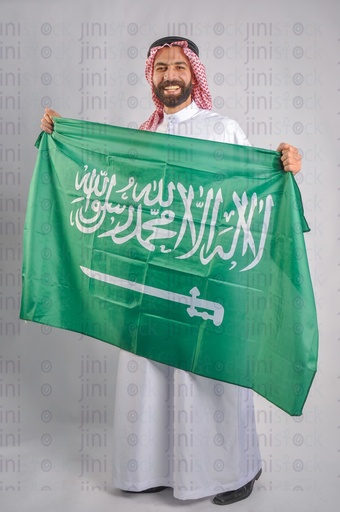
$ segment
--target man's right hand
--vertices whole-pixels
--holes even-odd
[[[54,123],[52,117],[61,117],[61,115],[55,111],[49,108],[45,108],[45,112],[44,116],[41,120],[41,129],[47,133],[51,134],[53,131],[54,127]]]

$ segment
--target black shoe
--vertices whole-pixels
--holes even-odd
[[[131,491],[127,490],[124,492],[133,493],[155,493],[160,492],[168,488],[169,487],[164,486],[160,486],[158,487],[154,487],[140,491]]]
[[[229,491],[217,494],[212,500],[214,504],[221,505],[225,505],[234,503],[240,501],[249,497],[252,492],[255,481],[259,479],[263,470],[261,468],[254,478],[249,482],[240,488],[233,491]]]

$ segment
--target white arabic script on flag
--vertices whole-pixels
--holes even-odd
[[[114,244],[124,244],[134,238],[148,251],[154,251],[158,241],[160,252],[167,253],[178,250],[178,259],[188,259],[198,252],[201,264],[206,265],[217,255],[223,260],[230,261],[230,271],[238,265],[234,258],[237,246],[242,245],[242,257],[250,250],[253,256],[253,261],[239,271],[246,271],[256,266],[261,260],[264,250],[270,222],[271,213],[274,203],[271,194],[260,200],[255,192],[249,199],[246,190],[240,195],[235,191],[231,192],[232,206],[227,211],[224,206],[226,200],[220,187],[216,190],[210,186],[206,191],[202,185],[195,188],[191,185],[185,186],[179,181],[165,184],[163,178],[141,185],[135,177],[130,177],[124,186],[117,187],[117,175],[113,174],[109,177],[107,171],[89,170],[86,164],[82,173],[78,172],[75,181],[75,190],[84,194],[71,202],[77,209],[70,214],[70,224],[85,234],[92,234],[100,228],[108,215],[110,219],[111,228],[97,236],[102,237],[111,237]],[[259,240],[256,244],[251,231],[252,223],[256,224]],[[231,222],[236,214],[237,222]],[[188,239],[191,245],[188,251]]]

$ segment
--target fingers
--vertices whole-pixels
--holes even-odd
[[[53,117],[61,117],[60,114],[53,110],[49,108],[45,108],[45,112],[43,117],[41,120],[41,129],[47,133],[51,134],[53,132],[54,126]]]
[[[298,173],[301,169],[301,163],[302,157],[299,153],[297,148],[289,144],[285,143],[281,143],[276,150],[282,153],[281,160],[283,164],[284,170],[288,172],[292,172],[294,174]]]

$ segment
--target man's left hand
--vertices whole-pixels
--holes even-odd
[[[284,170],[291,172],[295,175],[297,173],[301,170],[301,161],[302,157],[299,153],[297,148],[293,146],[286,143],[281,143],[277,149],[278,152],[282,152],[281,160],[283,163]]]

